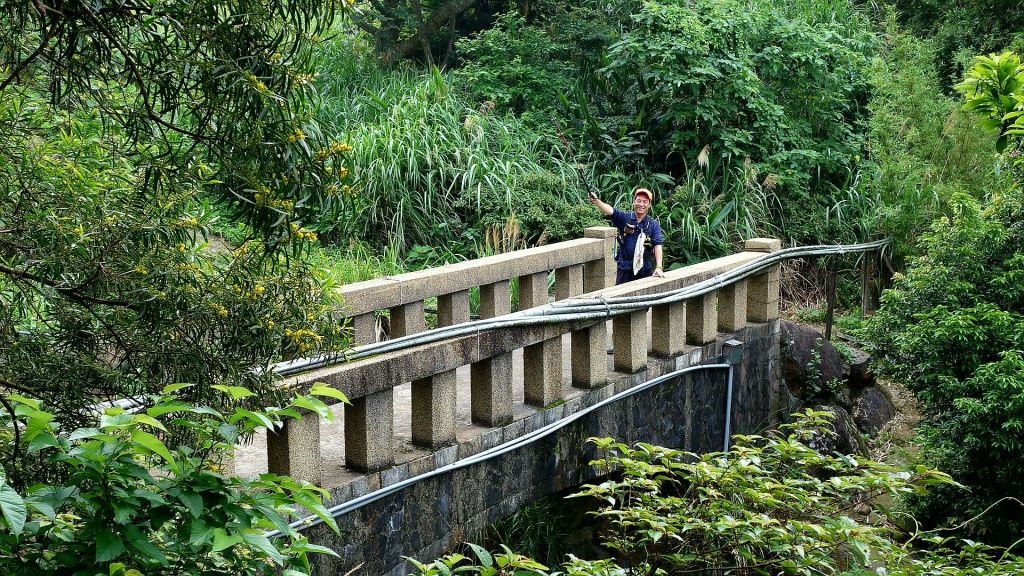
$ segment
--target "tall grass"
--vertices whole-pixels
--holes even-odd
[[[408,67],[382,68],[374,60],[367,42],[359,35],[341,34],[322,46],[319,59],[323,101],[319,119],[335,127],[352,146],[358,181],[352,217],[334,224],[339,235],[362,238],[402,253],[417,244],[462,243],[471,246],[479,244],[479,235],[467,234],[467,220],[479,219],[483,198],[500,199],[510,214],[516,211],[518,184],[527,175],[546,172],[563,181],[566,198],[578,198],[582,186],[574,166],[552,153],[553,135],[533,129],[516,117],[496,113],[488,106],[472,107],[439,71],[420,72]]]
[[[703,153],[697,164],[688,167],[672,193],[652,214],[659,218],[662,227],[666,232],[666,264],[690,264],[729,253],[747,238],[776,234],[780,231],[773,218],[773,212],[778,212],[777,199],[773,192],[774,188],[773,175],[759,173],[748,160],[736,165],[727,158],[709,158]]]

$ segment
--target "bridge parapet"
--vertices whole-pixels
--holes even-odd
[[[302,390],[317,382],[325,382],[346,393],[353,405],[344,407],[344,466],[353,471],[369,472],[391,468],[397,460],[394,432],[395,388],[411,381],[411,427],[413,444],[434,451],[456,443],[456,369],[470,365],[470,407],[472,423],[499,432],[514,420],[513,351],[522,350],[524,403],[542,409],[563,400],[563,334],[570,334],[569,382],[578,390],[604,386],[609,380],[606,346],[608,325],[603,318],[543,324],[506,326],[303,373],[287,380],[286,384]],[[438,297],[438,326],[455,325],[469,320],[469,288],[480,286],[480,318],[498,318],[510,312],[510,279],[518,277],[520,309],[548,304],[548,272],[555,270],[555,299],[582,297],[606,298],[657,294],[692,285],[735,268],[782,247],[777,239],[753,239],[746,242],[744,252],[668,272],[665,278],[650,278],[619,286],[608,286],[615,272],[611,252],[614,228],[593,228],[581,239],[348,286],[343,289],[359,343],[372,343],[373,310],[390,309],[393,336],[425,331],[423,300]],[[732,333],[752,322],[766,322],[779,316],[779,264],[766,272],[719,286],[715,290],[685,301],[658,305],[613,317],[611,324],[613,351],[612,370],[632,375],[648,367],[648,346],[655,357],[675,357],[687,351],[687,346],[701,346],[715,340],[718,331]],[[337,468],[340,462],[325,462],[320,450],[320,426],[314,417],[290,423],[267,438],[268,470],[320,484],[334,484],[323,476],[324,468]]]

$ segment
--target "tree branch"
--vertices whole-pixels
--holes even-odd
[[[386,62],[394,62],[400,58],[408,56],[421,46],[419,36],[428,37],[437,31],[446,22],[475,4],[477,0],[450,0],[449,2],[437,8],[412,37],[398,42],[382,55],[382,59]]]
[[[15,280],[26,280],[50,287],[66,298],[81,303],[88,303],[129,308],[136,309],[136,306],[130,302],[121,300],[111,300],[84,295],[78,293],[79,287],[67,287],[53,281],[31,273],[7,267],[7,266],[0,264],[0,272]]]

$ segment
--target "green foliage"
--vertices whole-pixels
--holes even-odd
[[[757,169],[748,161],[739,166],[733,166],[723,159],[710,161],[702,167],[698,165],[685,173],[680,182],[658,205],[655,215],[665,230],[671,231],[665,238],[666,264],[688,265],[728,254],[745,239],[778,232],[771,223],[772,186],[770,177],[762,178]]]
[[[871,177],[864,182],[882,201],[877,230],[894,240],[892,250],[897,266],[901,267],[905,257],[919,253],[915,245],[918,235],[926,231],[935,218],[949,214],[951,198],[958,194],[968,194],[981,198],[986,192],[1002,190],[1008,183],[1007,173],[996,170],[990,139],[986,131],[978,130],[972,118],[961,110],[958,103],[944,94],[935,65],[935,50],[933,42],[915,38],[900,28],[890,13],[886,27],[884,51],[872,62],[869,75],[872,91],[868,129],[869,155],[866,166]]]
[[[562,513],[555,507],[542,502],[528,504],[513,515],[500,521],[489,528],[487,540],[503,546],[507,546],[529,557],[546,564],[558,564],[567,552],[565,544],[566,535],[564,531],[565,520]]]
[[[459,573],[476,574],[482,576],[500,576],[506,574],[522,575],[535,574],[546,574],[547,567],[522,555],[512,552],[509,548],[502,546],[503,552],[494,554],[479,546],[471,543],[466,544],[473,554],[473,558],[458,553],[445,556],[428,564],[423,564],[411,558],[407,559],[416,569],[415,574],[423,576],[435,576]]]
[[[1008,52],[977,57],[973,67],[968,71],[964,82],[956,86],[957,90],[964,93],[966,98],[965,109],[984,117],[980,124],[986,128],[999,130],[999,136],[996,142],[996,151],[1003,152],[1011,137],[1024,134],[1024,86],[1024,66],[1016,54]]]
[[[854,456],[820,454],[810,447],[817,435],[828,433],[828,414],[809,411],[769,436],[737,436],[729,453],[695,454],[639,443],[634,448],[610,439],[590,439],[603,456],[593,463],[609,476],[600,484],[584,486],[574,497],[596,498],[602,506],[595,514],[603,527],[602,541],[615,555],[609,560],[591,561],[571,557],[556,574],[579,575],[673,574],[696,573],[843,575],[879,574],[964,576],[983,573],[1009,576],[1024,568],[1024,560],[1005,551],[969,541],[961,542],[924,533],[911,534],[905,541],[898,541],[881,510],[865,517],[865,509],[884,497],[921,493],[930,488],[954,485],[947,475],[921,466],[907,471]],[[448,570],[476,574],[494,574],[488,555],[478,553],[475,562],[458,554],[426,566],[415,562],[419,574],[440,574]],[[531,567],[522,573],[549,573],[540,567]]]
[[[1024,378],[1019,363],[1024,331],[1024,259],[1019,248],[1024,240],[1024,194],[1017,188],[992,196],[984,209],[969,198],[959,198],[954,218],[939,218],[923,241],[924,255],[912,263],[905,276],[898,277],[895,287],[883,295],[883,308],[868,327],[882,371],[906,383],[922,399],[930,418],[925,435],[930,457],[973,491],[969,496],[940,497],[926,503],[929,523],[943,522],[947,516],[962,519],[975,515],[1002,496],[1024,497],[1021,472],[1024,461],[1008,435],[1021,426],[1017,405],[1024,396]],[[997,526],[1000,537],[1011,538],[1020,527],[1018,510],[1001,507],[976,528],[981,532]]]
[[[116,398],[158,391],[167,384],[185,381],[199,384],[184,393],[194,402],[220,402],[210,384],[244,385],[272,402],[276,395],[271,373],[251,369],[287,357],[339,346],[343,335],[329,313],[336,307],[332,294],[321,282],[325,277],[298,258],[315,234],[294,224],[284,227],[291,254],[273,250],[255,234],[233,248],[208,233],[222,211],[212,210],[204,183],[186,179],[175,186],[145,191],[148,171],[139,165],[137,158],[118,152],[122,137],[103,131],[104,116],[92,113],[67,113],[47,105],[39,94],[25,87],[15,99],[0,98],[0,170],[0,334],[0,385],[43,401],[63,417],[84,425],[93,418],[87,408],[99,398]],[[215,178],[213,172],[193,166],[205,178]]]
[[[290,239],[289,223],[301,223],[315,213],[338,208],[339,196],[326,193],[346,164],[341,147],[310,118],[315,103],[310,72],[310,39],[323,32],[346,4],[307,2],[303,0],[269,0],[226,5],[214,0],[163,0],[139,6],[120,3],[68,2],[40,17],[35,6],[19,3],[0,6],[0,98],[4,103],[32,98],[33,88],[59,110],[97,115],[93,129],[113,159],[130,158],[138,177],[123,184],[154,202],[162,195],[186,193],[197,185],[209,188],[238,211],[261,235],[276,243]],[[37,127],[19,124],[27,118],[19,116],[0,126],[0,140],[21,136]],[[19,147],[8,146],[3,163],[20,165]],[[27,194],[36,193],[35,181],[25,181]],[[57,135],[34,135],[50,141]]]
[[[527,25],[524,17],[514,14],[507,14],[498,18],[494,26],[471,38],[459,42],[460,55],[468,62],[454,76],[471,97],[478,101],[490,101],[501,108],[521,113],[527,111],[543,113],[553,110],[558,104],[558,96],[570,82],[571,72],[562,47],[539,28]]]
[[[791,180],[806,183],[812,169],[839,175],[861,148],[853,129],[866,86],[863,72],[875,40],[865,20],[851,9],[845,22],[778,8],[771,2],[738,3],[720,0],[695,2],[647,2],[634,17],[635,26],[610,47],[605,73],[622,100],[635,104],[635,115],[649,145],[667,156],[677,154],[687,158],[695,147],[710,143],[714,154],[747,157],[767,164],[785,183]]]
[[[1018,3],[1012,0],[959,0],[955,1],[933,0],[897,0],[893,3],[898,10],[901,18],[916,35],[931,38],[937,48],[932,56],[943,87],[947,91],[961,79],[964,73],[970,66],[975,55],[999,51],[1019,46],[1024,25],[1024,14],[1020,11]]]
[[[64,426],[38,402],[20,395],[7,395],[3,401],[15,411],[3,424],[20,426],[23,434],[12,439],[26,444],[28,457],[37,458],[62,471],[63,482],[32,485],[18,493],[0,473],[0,571],[6,574],[112,574],[145,573],[256,575],[284,569],[287,574],[306,574],[310,571],[309,554],[334,552],[310,543],[287,524],[293,514],[312,512],[337,529],[321,502],[326,493],[314,486],[267,473],[252,481],[220,474],[218,465],[239,439],[259,429],[280,426],[285,417],[299,418],[299,407],[329,419],[332,412],[316,395],[345,400],[342,394],[323,386],[314,386],[310,395],[295,396],[285,407],[253,412],[239,406],[226,413],[184,401],[187,385],[173,385],[148,400],[146,409],[131,413],[120,408],[106,408],[95,426],[73,429]],[[220,387],[232,404],[253,393],[241,387]],[[190,446],[175,447],[164,440],[185,432],[194,439]],[[285,536],[271,541],[264,534],[273,528]]]
[[[537,130],[513,116],[484,107],[474,108],[437,69],[423,75],[409,68],[387,69],[380,67],[361,40],[341,37],[323,46],[324,75],[328,77],[320,118],[347,133],[354,148],[353,161],[359,168],[359,185],[352,189],[353,213],[333,223],[335,232],[328,237],[358,236],[377,247],[388,245],[400,256],[415,245],[451,247],[453,253],[465,256],[481,253],[487,228],[505,224],[514,213],[521,223],[529,222],[530,241],[538,241],[548,228],[547,238],[576,235],[593,208],[584,204],[585,193],[575,166],[550,153],[556,139],[550,126]],[[565,211],[574,205],[584,206],[566,220]]]

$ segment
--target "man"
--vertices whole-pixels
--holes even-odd
[[[618,230],[618,240],[616,285],[649,276],[664,277],[663,268],[663,235],[659,222],[648,214],[653,198],[653,193],[645,188],[636,188],[633,193],[633,204],[634,212],[624,212],[604,202],[593,193],[590,197],[590,202],[604,214]]]

